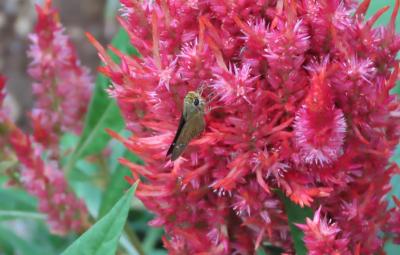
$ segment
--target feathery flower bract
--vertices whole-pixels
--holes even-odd
[[[255,249],[265,241],[293,253],[287,219],[282,202],[272,189],[279,188],[295,203],[318,210],[314,219],[303,226],[310,254],[349,254],[356,251],[360,254],[375,254],[382,251],[385,239],[381,234],[389,222],[390,214],[384,198],[390,189],[389,180],[398,169],[389,160],[400,136],[399,103],[397,97],[389,93],[398,78],[398,63],[396,56],[400,48],[400,38],[395,32],[395,20],[399,7],[398,0],[389,24],[385,27],[374,27],[375,21],[386,9],[366,21],[365,14],[370,1],[366,0],[359,7],[352,0],[250,1],[189,1],[173,0],[147,1],[121,0],[122,5],[120,21],[141,56],[125,55],[113,49],[121,58],[121,64],[114,63],[99,43],[89,35],[105,65],[100,70],[111,79],[110,95],[116,99],[124,115],[127,127],[135,134],[125,139],[111,132],[113,136],[122,141],[128,149],[145,160],[144,166],[121,160],[132,172],[132,177],[126,177],[132,183],[139,177],[145,180],[139,186],[136,194],[157,217],[150,224],[165,227],[166,233],[164,243],[170,254],[254,254]],[[186,92],[201,89],[211,111],[206,114],[206,129],[198,138],[193,140],[180,158],[173,163],[164,157],[172,141],[182,109],[182,102]],[[330,216],[321,220],[320,213]]]
[[[81,232],[88,227],[88,216],[86,207],[82,200],[78,199],[70,190],[64,174],[58,166],[58,162],[54,161],[43,161],[42,156],[43,152],[42,147],[35,144],[33,136],[26,134],[12,122],[3,106],[2,106],[5,95],[4,89],[5,85],[5,78],[0,75],[0,144],[2,147],[0,154],[0,161],[17,160],[18,164],[12,167],[12,172],[6,169],[6,174],[10,174],[8,185],[14,185],[22,187],[31,195],[38,199],[38,211],[46,215],[50,231],[55,234],[64,235],[72,231]]]
[[[35,97],[35,102],[34,107],[31,113],[32,124],[34,131],[35,140],[44,146],[50,148],[54,151],[57,151],[58,141],[60,134],[66,132],[71,132],[77,134],[81,133],[83,117],[86,112],[91,93],[92,83],[92,79],[87,68],[81,65],[76,53],[75,49],[65,31],[65,29],[60,22],[58,13],[52,6],[52,0],[46,0],[43,7],[37,5],[36,9],[38,17],[35,32],[30,35],[31,44],[28,52],[31,62],[28,72],[35,82],[33,84],[33,93]]]

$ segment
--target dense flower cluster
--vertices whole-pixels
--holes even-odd
[[[305,234],[304,240],[310,252],[308,253],[311,255],[329,254],[334,255],[348,255],[352,254],[348,248],[348,239],[343,237],[340,239],[336,237],[341,231],[336,225],[336,223],[328,223],[326,218],[322,219],[320,214],[321,208],[316,211],[313,220],[307,219],[307,224],[298,224],[299,228],[303,230]]]
[[[20,181],[28,193],[38,198],[38,210],[46,215],[50,230],[54,234],[65,235],[70,231],[81,232],[88,227],[87,212],[84,202],[76,197],[69,189],[68,184],[62,171],[58,167],[58,162],[44,162],[41,158],[41,151],[38,146],[33,146],[32,141],[33,137],[23,133],[20,129],[16,128],[11,135],[11,143],[15,151],[17,157],[20,163]]]
[[[384,198],[390,189],[389,180],[398,168],[388,163],[393,149],[398,142],[400,133],[399,102],[389,91],[394,87],[398,74],[398,63],[395,58],[400,48],[400,38],[395,33],[395,21],[399,7],[398,0],[388,26],[375,28],[374,23],[388,8],[383,9],[368,20],[364,19],[370,1],[366,0],[359,6],[352,0],[291,0],[193,1],[170,0],[150,1],[120,0],[123,6],[120,20],[142,57],[128,56],[112,49],[122,59],[120,64],[114,63],[97,42],[89,36],[106,65],[100,69],[113,81],[109,93],[116,98],[124,114],[127,127],[135,134],[127,140],[113,134],[145,161],[144,167],[125,160],[120,161],[131,169],[134,178],[144,177],[145,181],[138,186],[137,195],[156,216],[151,225],[165,227],[167,235],[163,241],[171,254],[253,254],[255,249],[265,242],[284,248],[288,252],[293,252],[287,221],[282,203],[272,189],[279,188],[295,203],[317,209],[314,219],[300,226],[305,232],[305,242],[310,254],[375,254],[382,251],[385,237],[380,234],[386,229],[391,217]],[[182,109],[182,102],[186,92],[201,89],[211,108],[206,114],[206,129],[200,137],[192,141],[182,156],[173,163],[164,157],[173,138]]]
[[[87,68],[82,66],[78,59],[74,48],[59,20],[58,12],[52,6],[51,0],[46,0],[43,7],[36,6],[38,18],[34,33],[30,35],[31,44],[28,54],[32,61],[28,71],[32,78],[36,81],[33,85],[33,93],[35,97],[35,104],[31,114],[35,136],[35,140],[47,147],[52,147],[55,152],[57,147],[59,136],[61,132],[69,132],[80,133],[82,126],[83,117],[86,111],[91,92],[92,84],[92,79]]]

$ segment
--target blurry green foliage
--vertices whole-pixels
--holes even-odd
[[[111,210],[94,225],[77,239],[74,243],[63,252],[62,255],[112,255],[116,252],[120,236],[121,236],[130,208],[130,204],[137,186],[137,182],[126,193],[113,207]]]

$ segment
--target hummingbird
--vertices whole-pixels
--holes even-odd
[[[180,120],[179,125],[177,130],[173,141],[169,148],[167,153],[167,157],[171,154],[171,161],[176,160],[184,151],[190,141],[197,136],[204,130],[205,126],[205,100],[201,97],[200,93],[193,91],[189,91],[186,95],[184,99],[183,110]]]

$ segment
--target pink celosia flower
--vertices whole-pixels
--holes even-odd
[[[5,88],[6,82],[6,78],[0,74],[0,148],[1,146],[0,155],[0,162],[15,162],[15,156],[13,151],[10,147],[10,131],[14,129],[15,125],[11,120],[9,113],[6,108],[3,104],[6,96]],[[12,167],[7,167],[4,172],[4,174],[9,176],[8,183],[11,185],[18,182],[18,178],[16,178],[13,174],[9,174],[13,171]]]
[[[308,250],[308,254],[313,255],[320,255],[324,254],[337,255],[350,255],[351,253],[348,248],[348,239],[345,237],[338,237],[342,234],[340,229],[336,223],[329,223],[326,218],[321,219],[321,207],[315,213],[314,217],[312,220],[308,218],[306,220],[306,224],[297,224],[298,227],[303,230],[305,234],[304,241]]]
[[[46,215],[49,226],[52,233],[63,235],[71,231],[80,232],[88,227],[87,214],[85,204],[72,193],[69,189],[63,173],[58,167],[56,162],[44,162],[41,157],[42,151],[39,146],[33,146],[32,142],[33,138],[23,133],[9,118],[2,105],[5,94],[3,91],[5,84],[5,79],[0,75],[0,144],[3,148],[0,152],[0,160],[18,159],[19,165],[12,168],[14,173],[10,173],[9,185],[20,185],[30,194],[38,198],[39,206],[38,210]],[[20,178],[14,178],[17,172]]]
[[[0,75],[0,146],[4,149],[0,150],[0,160],[6,160],[9,156],[10,153],[7,151],[8,141],[8,132],[12,125],[11,126],[11,121],[9,117],[9,115],[7,111],[3,105],[6,94],[5,91],[6,79],[4,76]]]
[[[282,203],[270,188],[280,188],[295,202],[302,206],[323,207],[331,222],[319,219],[319,210],[314,220],[305,227],[308,246],[318,254],[320,248],[333,252],[373,254],[381,251],[385,238],[379,234],[385,229],[390,214],[383,199],[389,190],[389,182],[397,167],[387,164],[393,149],[400,139],[399,103],[394,95],[389,94],[397,79],[398,67],[396,56],[400,48],[400,38],[395,33],[394,25],[399,6],[398,0],[388,27],[373,28],[374,22],[387,8],[366,21],[365,14],[370,1],[366,0],[358,8],[352,0],[252,1],[179,1],[146,1],[120,0],[123,5],[120,21],[130,36],[132,44],[139,50],[141,57],[124,55],[113,49],[121,58],[121,64],[114,63],[94,38],[89,36],[106,65],[100,70],[113,80],[109,92],[118,102],[124,114],[127,126],[135,134],[127,140],[111,133],[147,163],[143,166],[120,160],[132,170],[133,178],[127,177],[132,182],[141,176],[147,180],[139,185],[137,195],[156,216],[151,224],[165,227],[168,238],[164,238],[165,245],[171,254],[253,254],[256,247],[266,241],[292,252],[289,230]],[[212,110],[206,114],[207,127],[200,137],[191,142],[181,158],[172,163],[164,157],[173,137],[182,109],[182,101],[187,91],[201,89],[204,97],[211,100],[209,106]],[[329,241],[324,248],[322,239]]]
[[[76,198],[74,194],[69,191],[67,183],[63,173],[58,167],[56,162],[44,162],[41,158],[41,152],[38,146],[33,147],[32,142],[32,137],[25,134],[16,127],[11,133],[11,143],[15,151],[17,157],[20,163],[21,183],[28,193],[38,198],[38,210],[46,215],[50,230],[53,233],[61,235],[67,234],[70,231],[80,232],[88,227],[87,214],[86,207],[82,200]]]
[[[4,100],[5,96],[5,91],[4,93],[5,85],[5,81],[6,83],[5,76],[4,78],[1,74],[0,77],[0,104],[2,104]]]
[[[44,7],[36,6],[38,18],[34,33],[30,35],[31,44],[28,54],[32,60],[28,72],[36,82],[33,85],[33,93],[35,97],[35,104],[31,114],[36,141],[48,147],[56,147],[61,132],[70,132],[79,133],[81,130],[83,117],[86,111],[92,87],[92,79],[87,68],[82,66],[78,59],[74,48],[59,20],[58,12],[52,8],[51,0],[46,0]]]
[[[294,125],[294,132],[296,145],[300,150],[300,161],[306,163],[324,165],[331,163],[337,159],[343,152],[343,146],[346,129],[346,122],[342,110],[336,109],[333,103],[332,93],[326,80],[326,66],[320,73],[316,74],[312,77],[310,88],[305,103],[297,113]],[[329,61],[324,61],[325,65]]]
[[[4,77],[0,75],[0,108],[1,106],[0,115],[0,122],[3,122],[6,117],[7,114],[3,111],[5,111],[5,109],[3,109],[3,103],[5,96],[5,85],[6,81],[5,77]]]

